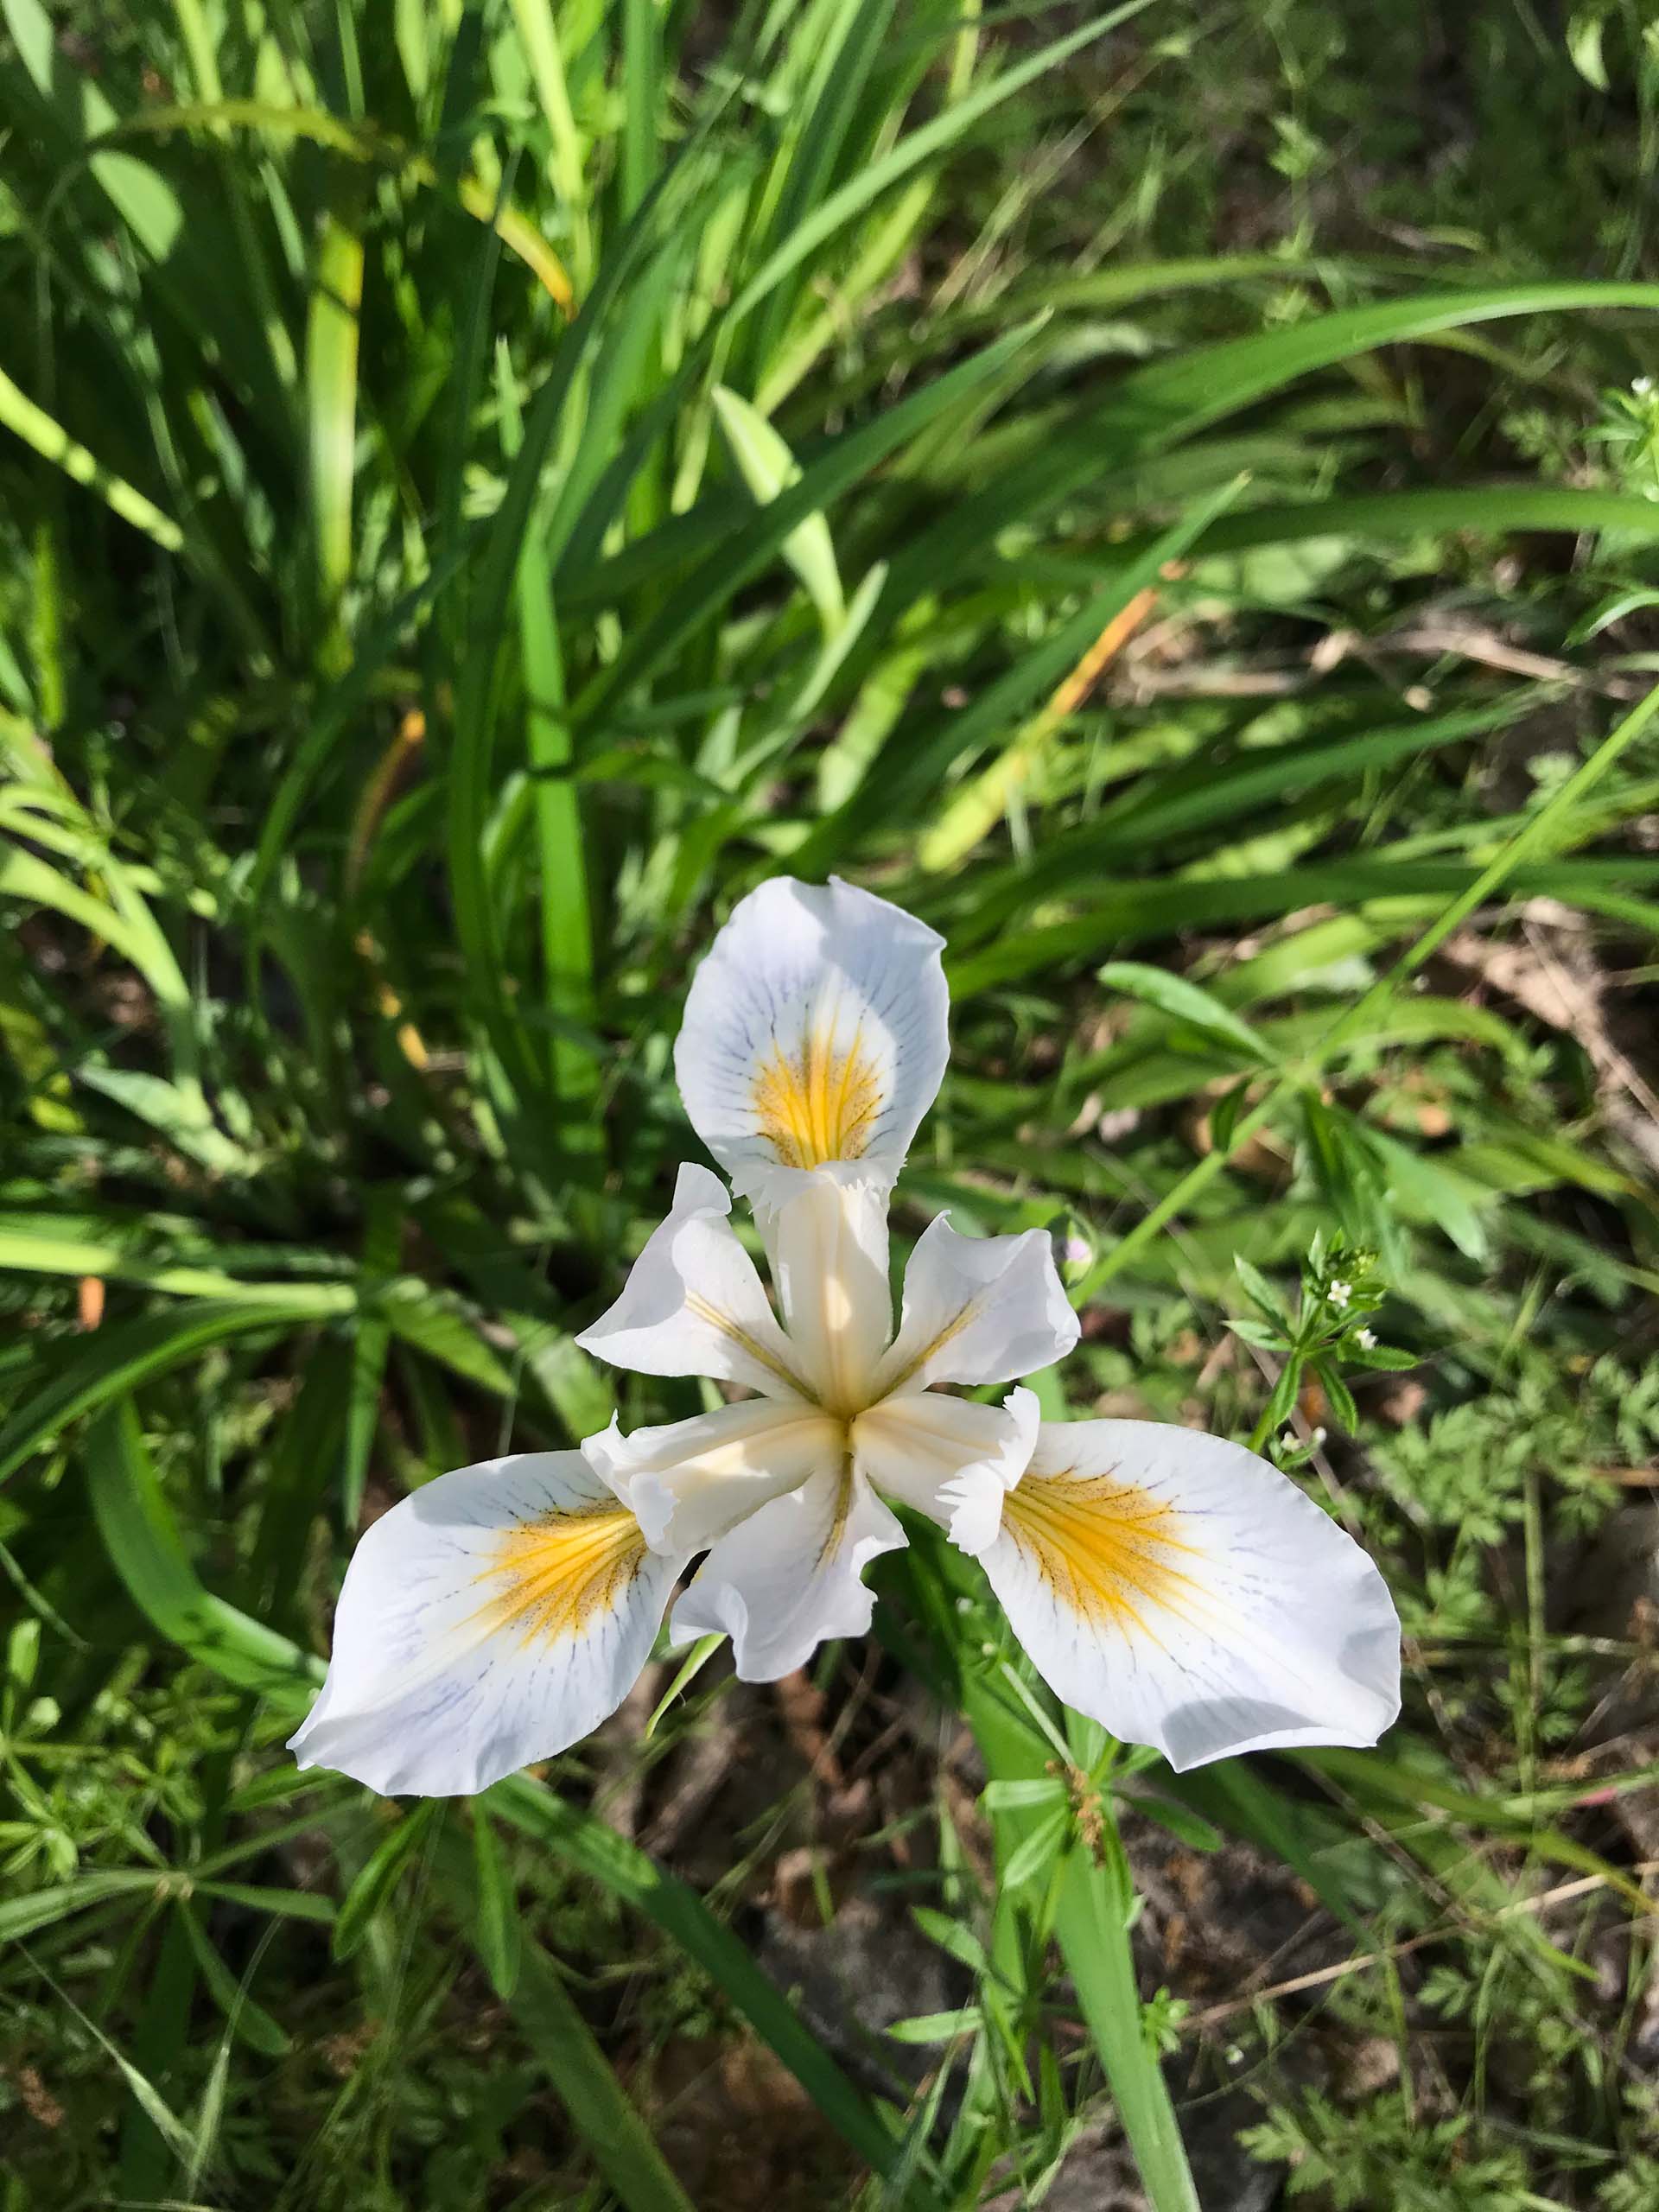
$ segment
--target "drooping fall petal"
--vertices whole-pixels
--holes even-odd
[[[321,1694],[291,1744],[302,1766],[331,1766],[386,1794],[474,1794],[528,1763],[550,1757],[587,1735],[620,1704],[644,1667],[683,1560],[649,1549],[636,1518],[576,1451],[519,1455],[446,1473],[397,1503],[361,1537],[345,1580],[335,1618],[333,1656]]]
[[[1004,1503],[1001,1533],[981,1560],[1015,1633],[1040,1673],[1064,1700],[1124,1738],[1158,1746],[1178,1771],[1248,1750],[1314,1744],[1371,1745],[1399,1711],[1400,1629],[1385,1583],[1364,1553],[1286,1477],[1237,1444],[1177,1427],[1129,1420],[1043,1425],[1029,1470]]]

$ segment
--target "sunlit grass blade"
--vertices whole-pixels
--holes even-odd
[[[350,657],[341,617],[353,563],[352,505],[355,458],[359,318],[363,290],[364,249],[360,236],[343,215],[330,215],[317,250],[315,277],[308,326],[306,372],[312,496],[320,603],[325,632],[321,658],[329,673],[340,674]]]
[[[1538,314],[1659,308],[1659,287],[1594,283],[1517,285],[1409,296],[1314,316],[1296,326],[1201,348],[1136,370],[1071,418],[1069,435],[1061,431],[921,533],[893,563],[898,589],[907,598],[965,565],[982,568],[1001,531],[1018,521],[1034,522],[1109,466],[1122,467],[1171,448],[1313,372],[1381,346],[1427,340],[1485,321]]]
[[[903,400],[873,422],[842,435],[722,546],[704,561],[634,637],[614,668],[586,687],[575,703],[575,712],[584,727],[594,723],[672,655],[708,617],[761,570],[804,520],[826,509],[927,422],[955,403],[963,392],[998,375],[1027,341],[1031,333],[1018,329]]]
[[[1236,494],[1231,486],[1176,524],[1122,574],[1113,579],[961,713],[942,719],[932,732],[906,742],[897,732],[843,805],[811,830],[791,862],[808,874],[828,869],[855,835],[870,828],[885,810],[935,788],[950,766],[1006,728],[1077,663],[1119,613],[1154,580],[1165,564],[1179,556],[1209,518]]]
[[[184,550],[185,536],[179,525],[143,493],[102,466],[88,450],[68,435],[46,411],[32,402],[4,372],[0,371],[0,423],[79,485],[94,492],[115,514],[149,537],[165,551],[176,553]]]
[[[1150,0],[1128,0],[1128,3],[1109,11],[1044,47],[980,86],[925,124],[901,137],[888,152],[818,203],[751,276],[732,305],[731,320],[737,322],[871,204],[914,171],[964,137],[974,125],[1028,85],[1147,6]]]
[[[1658,686],[1608,733],[1590,755],[1522,825],[1484,869],[1471,873],[1469,880],[1386,972],[1331,1026],[1325,1043],[1327,1054],[1370,1018],[1376,1007],[1413,976],[1471,912],[1515,878],[1529,852],[1546,841],[1554,821],[1597,785],[1643,733],[1659,709]],[[1277,1078],[1262,1101],[1236,1122],[1225,1146],[1219,1146],[1192,1169],[1071,1289],[1074,1301],[1081,1303],[1120,1269],[1198,1192],[1223,1171],[1239,1147],[1268,1122],[1294,1093],[1310,1080],[1312,1070],[1304,1068]]]
[[[83,1451],[94,1519],[111,1563],[143,1613],[168,1638],[238,1686],[266,1691],[279,1687],[296,1699],[321,1677],[321,1669],[285,1637],[269,1630],[204,1589],[189,1562],[162,1495],[131,1401],[108,1406],[88,1432]]]
[[[49,1382],[17,1406],[0,1432],[0,1482],[81,1415],[102,1408],[151,1376],[179,1368],[208,1348],[251,1333],[280,1332],[351,1312],[357,1295],[348,1286],[318,1286],[257,1304],[213,1300],[100,1328]]]

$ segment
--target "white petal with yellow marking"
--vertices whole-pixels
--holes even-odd
[[[877,1372],[881,1390],[918,1390],[938,1382],[975,1385],[1016,1380],[1051,1365],[1075,1348],[1080,1330],[1054,1265],[1051,1241],[1044,1230],[985,1238],[963,1236],[940,1215],[919,1238],[906,1269],[899,1333]]]
[[[848,1464],[816,1474],[798,1489],[771,1500],[715,1543],[675,1610],[671,1626],[677,1643],[714,1632],[730,1636],[736,1673],[746,1681],[773,1681],[804,1665],[820,1643],[831,1637],[863,1636],[870,1626],[874,1599],[861,1578],[870,1560],[906,1542],[900,1523]]]
[[[691,1123],[741,1193],[764,1205],[778,1204],[797,1173],[830,1163],[856,1163],[870,1179],[891,1187],[921,1119],[938,1092],[947,1056],[947,996],[937,933],[886,901],[835,880],[822,887],[778,877],[761,885],[735,908],[693,979],[676,1052],[676,1073]]]
[[[702,1167],[687,1164],[680,1168],[671,1214],[646,1243],[616,1303],[575,1340],[582,1347],[620,1368],[662,1376],[709,1376],[739,1383],[775,1398],[797,1399],[804,1395],[789,1349],[753,1262],[729,1225],[730,1196],[718,1178]]]
[[[1019,1481],[1030,1459],[1039,1427],[1039,1402],[1032,1391],[1016,1389],[1001,1408],[928,1393],[902,1394],[862,1414],[852,1427],[857,1466],[880,1491],[927,1515],[945,1528],[958,1548],[977,1556],[996,1538],[1007,1490]]]
[[[617,1424],[583,1442],[582,1452],[597,1472],[637,1513],[648,1542],[683,1555],[703,1548],[778,1493],[796,1487],[815,1471],[837,1465],[842,1449],[842,1427],[815,1408],[751,1400],[672,1424],[646,1427],[624,1435]]]
[[[472,1795],[529,1763],[550,1757],[587,1735],[620,1704],[645,1663],[682,1560],[649,1550],[635,1517],[576,1451],[510,1457],[445,1474],[400,1501],[359,1541],[340,1597],[329,1672],[311,1714],[291,1741],[301,1765],[333,1767],[385,1794]]]
[[[1016,1634],[1039,1672],[1064,1700],[1127,1740],[1157,1745],[1178,1771],[1247,1750],[1318,1744],[1371,1745],[1399,1709],[1400,1627],[1387,1587],[1366,1554],[1287,1478],[1237,1444],[1177,1427],[1128,1420],[1043,1426],[1028,1472],[1004,1502],[1001,1535],[981,1560]]]

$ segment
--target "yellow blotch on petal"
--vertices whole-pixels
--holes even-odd
[[[620,1505],[601,1504],[521,1523],[502,1535],[493,1560],[477,1580],[494,1586],[483,1610],[492,1630],[518,1629],[524,1645],[578,1635],[620,1603],[647,1549],[634,1515]]]
[[[868,1147],[882,1103],[880,1081],[875,1065],[862,1048],[856,1032],[846,1050],[838,1052],[827,1026],[819,1026],[791,1048],[775,1045],[771,1057],[762,1059],[753,1081],[752,1102],[760,1130],[783,1166],[808,1169],[835,1160],[859,1159]]]
[[[1007,1495],[1003,1510],[1004,1529],[1030,1554],[1058,1604],[1092,1624],[1154,1634],[1147,1618],[1149,1608],[1185,1616],[1203,1590],[1183,1564],[1201,1555],[1183,1536],[1184,1516],[1145,1490],[1066,1471],[1052,1476],[1029,1475]]]

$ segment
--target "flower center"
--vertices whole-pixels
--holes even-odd
[[[828,1022],[819,1022],[791,1047],[776,1044],[771,1058],[760,1060],[753,1080],[752,1103],[761,1133],[782,1165],[807,1170],[833,1160],[857,1160],[867,1148],[881,1103],[880,1076],[856,1030],[845,1050],[837,1049]]]

